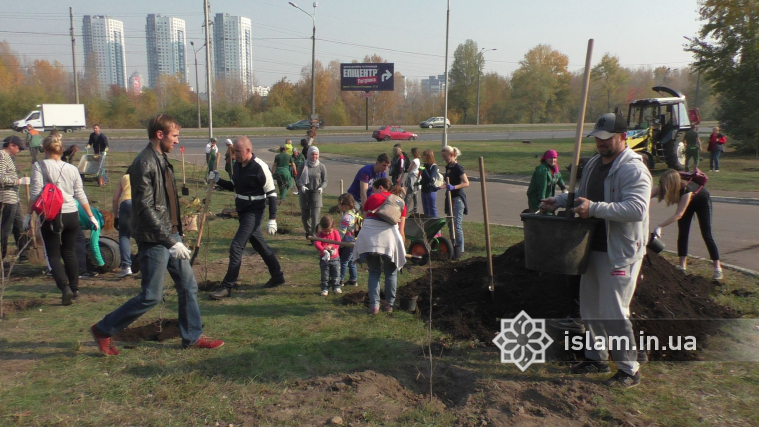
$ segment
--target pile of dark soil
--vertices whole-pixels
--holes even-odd
[[[398,296],[419,296],[417,304],[423,316],[427,316],[432,304],[433,322],[436,327],[459,339],[476,340],[489,344],[500,329],[500,318],[514,318],[522,309],[533,319],[565,318],[571,311],[572,295],[567,276],[539,272],[526,269],[524,259],[524,247],[521,242],[493,258],[495,291],[494,300],[488,290],[487,263],[486,258],[474,258],[439,268],[399,289]],[[709,296],[716,285],[701,276],[685,275],[659,255],[651,254],[643,264],[631,310],[637,337],[639,331],[658,337],[659,343],[666,344],[669,337],[694,336],[700,346],[706,343],[709,335],[715,332],[719,324],[715,319],[732,319],[740,314],[715,303]],[[671,350],[650,351],[649,357],[653,360],[698,360],[697,351]],[[548,332],[556,341],[549,352],[554,359],[571,360],[574,356],[563,348],[565,335]],[[432,297],[430,300],[430,283],[432,283]]]
[[[5,299],[3,302],[3,318],[7,318],[11,314],[35,308],[44,304],[44,300],[37,298],[31,299]]]
[[[175,338],[180,337],[180,332],[178,319],[160,319],[141,326],[128,328],[113,337],[116,341],[135,343],[142,341],[154,341],[161,342]]]

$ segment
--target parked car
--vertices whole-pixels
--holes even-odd
[[[442,117],[432,117],[420,123],[420,128],[435,128],[440,127],[442,129],[444,120],[448,127],[452,126],[451,125],[449,120]]]
[[[382,126],[381,128],[373,132],[372,137],[378,141],[397,140],[416,140],[418,136],[414,133],[409,132],[399,126]]]
[[[310,120],[308,119],[304,119],[297,122],[289,124],[286,127],[287,130],[306,130],[310,128]],[[319,120],[319,124],[318,128],[320,129],[324,127],[324,122],[323,120]]]

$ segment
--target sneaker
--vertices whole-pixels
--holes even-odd
[[[62,305],[64,306],[68,306],[72,304],[73,302],[74,293],[73,292],[69,286],[66,286],[62,291]]]
[[[131,276],[133,274],[130,266],[125,266],[127,267],[123,267],[121,271],[116,277],[118,278],[122,278],[127,276]]]
[[[353,280],[351,281],[346,282],[346,286],[352,286],[357,287],[358,285],[357,281]]]
[[[328,296],[328,290],[323,290],[320,292],[320,296]]]
[[[724,278],[723,271],[720,267],[719,269],[714,269],[713,280],[723,280]]]
[[[714,170],[714,172],[718,172],[717,173],[721,171],[719,169],[715,169],[717,170]]]
[[[379,312],[379,307],[374,307],[369,309],[368,314],[373,315],[377,315]]]
[[[209,295],[210,298],[214,300],[220,300],[224,298],[228,298],[231,297],[232,292],[231,288],[222,287],[213,292]]]
[[[566,331],[577,334],[585,334],[586,330],[585,326],[580,320],[569,317],[562,319],[552,319],[548,321],[548,325],[556,329]]]
[[[675,268],[680,271],[685,272],[687,272],[687,267],[683,266],[677,265]]]
[[[334,288],[333,292],[336,294],[342,294],[342,292],[341,288]]]
[[[52,276],[52,271],[53,270],[49,269],[45,272],[45,276]]]
[[[281,285],[285,283],[285,279],[283,275],[278,277],[273,277],[266,282],[263,287],[266,288],[272,288]]]
[[[189,348],[215,349],[224,346],[224,341],[220,340],[216,340],[208,337],[204,335],[200,335],[202,336],[192,345],[185,347],[186,349]]]
[[[293,192],[294,195],[299,195],[299,191],[296,189],[294,189]]]
[[[100,333],[97,329],[94,323],[91,328],[91,333],[99,350],[103,355],[108,356],[115,356],[120,354],[119,350],[115,346],[111,337],[106,336]]]
[[[97,277],[99,274],[100,273],[88,271],[80,275],[79,278],[84,279]]]
[[[382,311],[388,313],[392,313],[393,311],[393,307],[391,305],[387,304],[382,308]]]
[[[77,290],[73,290],[73,297],[71,297],[75,300],[78,299],[79,295],[79,291]]]
[[[574,365],[573,365],[571,369],[571,373],[576,375],[585,374],[608,373],[610,372],[609,364],[607,362],[587,360]]]
[[[609,379],[603,382],[607,387],[631,388],[637,386],[640,382],[640,370],[633,375],[628,374],[622,370],[618,370],[616,374]]]

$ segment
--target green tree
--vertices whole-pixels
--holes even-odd
[[[451,108],[463,116],[463,123],[472,122],[473,124],[475,120],[469,120],[473,114],[476,107],[477,85],[477,78],[484,65],[482,54],[479,52],[477,43],[469,39],[457,47],[454,53],[449,76],[449,100]]]
[[[759,3],[755,0],[701,0],[699,12],[701,20],[705,21],[697,36],[693,38],[686,49],[694,54],[695,60],[692,67],[711,83],[715,94],[720,97],[720,103],[716,115],[724,131],[731,136],[732,144],[744,151],[754,151],[759,158]]]
[[[626,71],[619,65],[619,58],[608,53],[605,53],[601,60],[591,71],[591,79],[599,83],[606,97],[606,112],[613,111],[613,107],[622,107],[625,101],[623,94],[628,78]]]
[[[514,72],[511,80],[512,88],[512,97],[515,107],[517,121],[533,123],[551,122],[568,118],[569,84],[571,76],[567,69],[568,63],[568,57],[558,51],[552,49],[550,45],[540,44],[528,52],[520,63],[520,68]]]

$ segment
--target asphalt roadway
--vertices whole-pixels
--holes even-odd
[[[759,270],[759,247],[756,226],[759,215],[759,206],[727,203],[714,203],[713,220],[713,234],[719,248],[722,261],[745,269]],[[491,224],[522,226],[519,215],[526,207],[526,186],[491,182],[487,186],[490,220]],[[449,133],[449,139],[464,140],[544,139],[549,138],[572,138],[575,131],[530,131],[484,133],[480,132]],[[323,160],[328,170],[328,194],[339,195],[341,179],[346,191],[360,166],[355,163],[333,160]],[[467,191],[469,214],[464,217],[466,221],[483,222],[482,195],[479,182],[472,182]],[[275,153],[269,150],[283,144],[284,137],[251,138],[256,156],[271,164]],[[186,147],[186,161],[199,162],[203,156],[206,139],[183,139],[180,134],[180,145]],[[708,253],[699,232],[698,223],[691,226],[689,253],[701,257],[708,258]],[[138,152],[145,147],[147,140],[111,140],[111,150],[122,152]],[[350,135],[336,135],[318,137],[318,145],[345,142],[375,141],[369,136]],[[654,200],[651,206],[651,224],[663,221],[676,212],[674,207],[667,208]],[[676,250],[677,226],[673,224],[664,229],[663,240],[668,250]],[[440,134],[420,134],[419,140],[441,140]],[[438,197],[438,211],[443,213],[442,191]],[[220,150],[224,149],[223,139],[233,136],[220,135]],[[179,150],[175,149],[170,156],[179,161]],[[291,138],[296,142],[302,133],[296,131]],[[469,170],[468,177],[478,176],[478,171]],[[499,253],[507,248],[494,248],[494,253]],[[387,152],[392,148],[392,141],[388,141]]]

